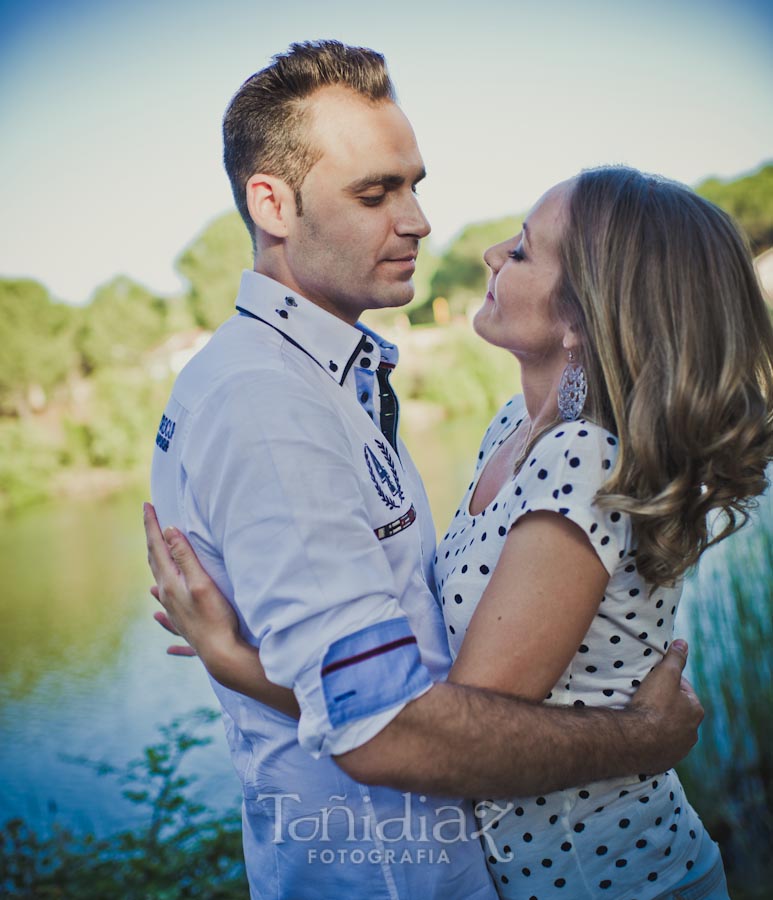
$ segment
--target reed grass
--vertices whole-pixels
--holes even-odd
[[[688,587],[684,603],[687,635],[691,645],[688,674],[707,712],[698,744],[678,770],[690,798],[721,849],[730,881],[734,886],[733,896],[759,900],[773,896],[773,663],[773,502],[768,494],[747,526],[707,555]]]

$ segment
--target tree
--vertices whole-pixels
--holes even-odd
[[[217,218],[185,249],[177,262],[176,269],[190,284],[188,299],[197,325],[213,330],[232,314],[238,290],[241,271],[246,268],[252,268],[252,252],[248,232],[236,211]]]
[[[76,342],[86,372],[112,365],[134,365],[140,362],[141,355],[164,337],[167,332],[168,302],[152,293],[148,289],[125,276],[119,276],[97,289],[91,304],[82,309],[82,323],[78,331]]]
[[[703,182],[696,187],[697,193],[719,206],[735,218],[748,235],[754,253],[758,254],[773,245],[773,163],[768,163],[754,173],[728,181],[712,178]]]
[[[13,415],[23,414],[29,410],[30,391],[36,387],[46,392],[65,379],[68,369],[74,365],[73,330],[79,311],[63,304],[53,303],[44,285],[29,279],[0,279],[0,414]]]
[[[443,255],[431,279],[430,292],[432,298],[443,296],[448,300],[451,310],[456,313],[463,312],[470,300],[478,298],[482,300],[485,295],[488,276],[488,271],[483,259],[483,253],[490,246],[516,234],[520,229],[522,217],[511,216],[495,220],[466,226]]]

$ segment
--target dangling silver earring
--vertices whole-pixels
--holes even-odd
[[[558,389],[558,406],[561,417],[565,421],[574,421],[580,417],[587,397],[587,382],[584,367],[580,364],[575,362],[573,353],[570,349],[568,362],[562,374]]]

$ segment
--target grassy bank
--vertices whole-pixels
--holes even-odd
[[[75,496],[99,496],[119,491],[147,477],[157,425],[171,385],[169,376],[156,381],[142,368],[105,369],[75,383],[41,414],[30,413],[22,417],[0,418],[0,514],[14,512],[30,505],[57,498]]]

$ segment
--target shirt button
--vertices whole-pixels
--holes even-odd
[[[363,357],[360,361],[360,366],[364,368],[369,368],[371,364],[371,360],[367,357]]]
[[[361,394],[360,399],[362,403],[364,403],[368,401],[370,394],[366,391]]]
[[[335,362],[331,360],[329,363],[329,368],[332,372],[336,372],[338,370],[338,366]]]
[[[373,343],[367,342],[363,345],[363,347],[362,348],[364,352],[369,353],[373,351],[374,347]]]
[[[287,305],[293,307],[297,307],[297,302],[294,297],[290,296],[286,296],[285,301]]]

